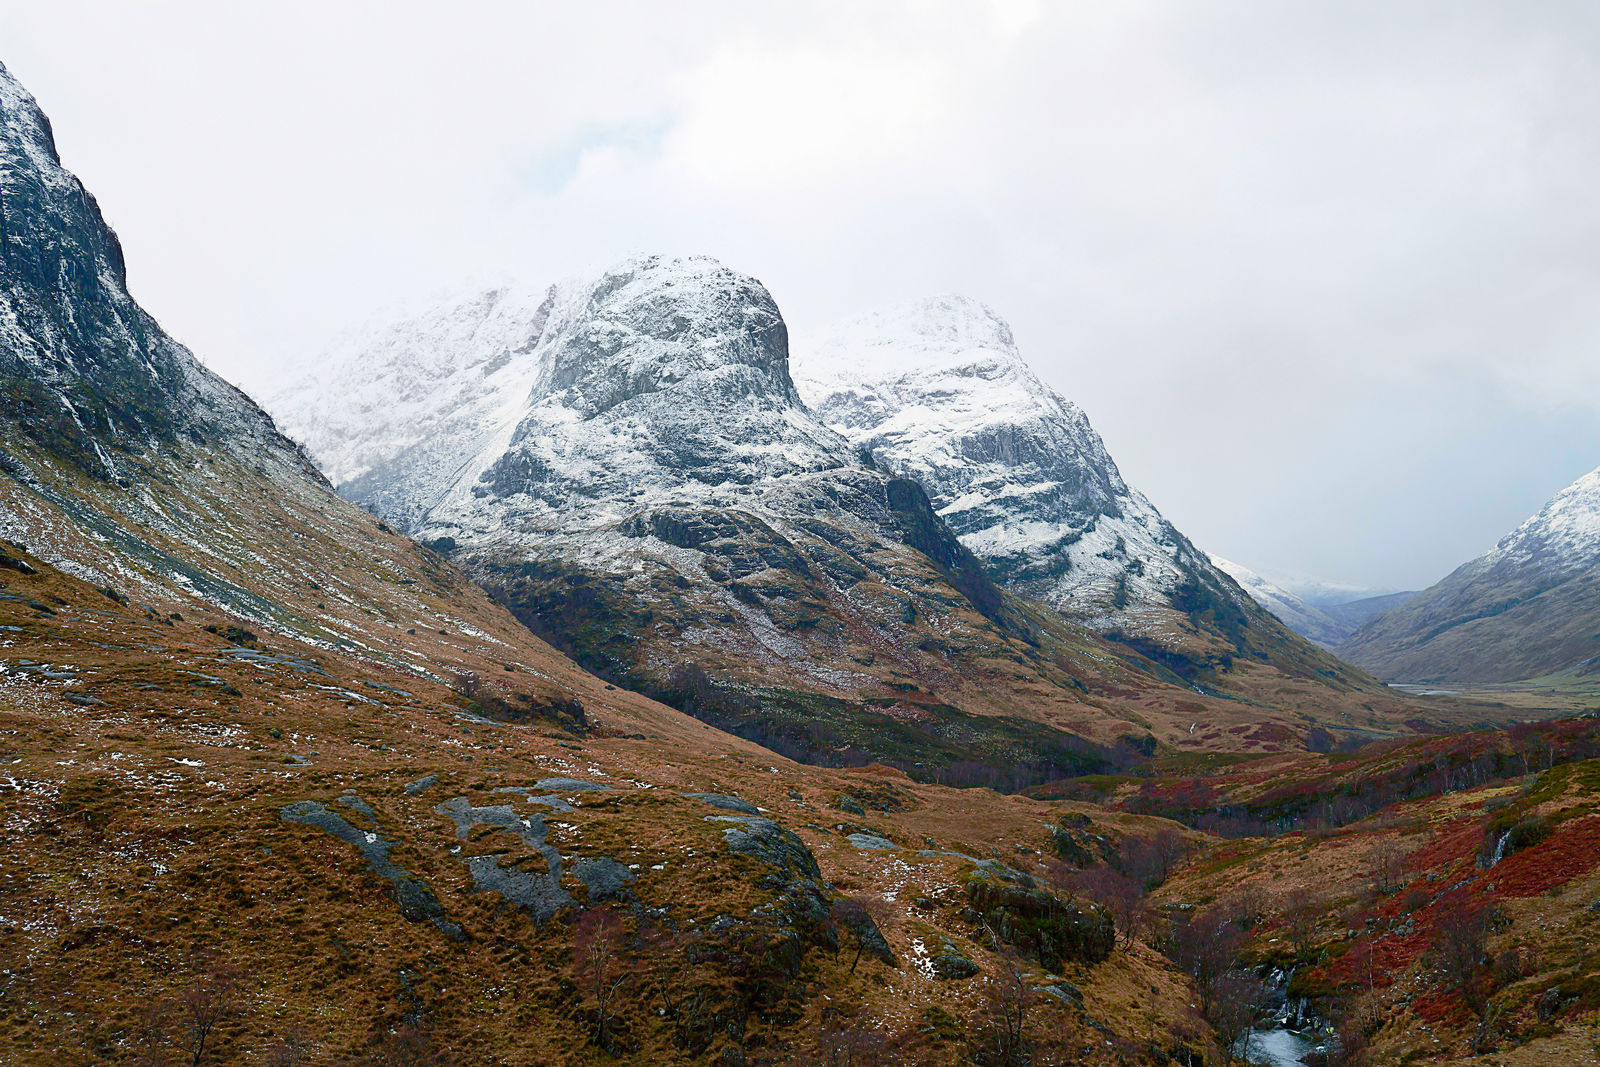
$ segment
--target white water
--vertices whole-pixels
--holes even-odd
[[[1289,1030],[1276,1029],[1256,1032],[1250,1035],[1245,1050],[1245,1058],[1249,1063],[1271,1067],[1305,1067],[1304,1057],[1315,1050],[1315,1045]]]

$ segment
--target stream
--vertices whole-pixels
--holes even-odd
[[[1306,1056],[1317,1049],[1317,1045],[1293,1031],[1285,1029],[1272,1029],[1251,1033],[1243,1053],[1247,1062],[1268,1067],[1304,1067]]]
[[[1305,1057],[1317,1051],[1326,1049],[1330,1030],[1326,1022],[1308,1009],[1307,1001],[1302,998],[1290,998],[1287,987],[1294,971],[1274,968],[1265,978],[1270,991],[1269,1008],[1261,1023],[1264,1028],[1253,1031],[1247,1038],[1242,1053],[1247,1062],[1265,1067],[1305,1067]]]

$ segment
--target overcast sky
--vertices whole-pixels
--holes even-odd
[[[888,300],[953,290],[982,298],[1011,322],[1024,353],[1050,383],[1084,407],[1129,478],[1202,547],[1262,571],[1385,587],[1423,587],[1485,548],[1600,459],[1600,4],[1426,2],[988,3],[271,3],[0,2],[0,56],[51,115],[64,161],[84,179],[125,243],[133,293],[215,370],[257,392],[272,390],[276,370],[374,315],[488,278],[542,285],[638,252],[711,253],[769,285],[796,336]]]

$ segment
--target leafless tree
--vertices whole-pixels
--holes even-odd
[[[1266,895],[1259,885],[1253,882],[1243,882],[1225,900],[1224,904],[1232,920],[1240,929],[1247,930],[1257,925],[1268,911],[1268,901]]]
[[[586,911],[579,917],[574,929],[574,954],[580,984],[595,1003],[596,1013],[595,1043],[603,1049],[610,1050],[613,1035],[611,1025],[612,1007],[630,977],[622,965],[626,934],[622,920],[608,908],[597,908]]]
[[[304,1067],[318,1047],[306,1030],[298,1026],[290,1026],[284,1030],[277,1041],[267,1049],[263,1059],[265,1067]]]
[[[189,1056],[191,1067],[197,1067],[202,1061],[217,1026],[235,1012],[234,996],[235,974],[228,965],[209,959],[203,959],[197,962],[193,976],[176,998],[176,1013],[184,1052]]]
[[[971,1036],[973,1060],[983,1067],[1028,1067],[1032,1060],[1026,1034],[1027,1013],[1033,999],[1033,992],[1020,957],[1012,950],[1001,945],[991,932],[991,942],[997,946],[995,974],[986,981],[983,1009]]]
[[[833,902],[830,908],[830,916],[836,927],[849,930],[855,942],[855,950],[849,971],[853,974],[865,949],[869,930],[877,929],[879,919],[885,914],[880,898],[865,896],[848,896]]]
[[[172,1045],[171,1024],[172,1006],[170,1002],[151,998],[141,1006],[132,1041],[134,1067],[169,1067],[172,1063]]]
[[[1284,912],[1287,935],[1296,957],[1303,960],[1309,957],[1315,948],[1320,904],[1310,890],[1304,887],[1296,887],[1287,894],[1284,904]]]
[[[1209,1019],[1223,979],[1233,967],[1247,936],[1222,906],[1213,906],[1176,925],[1171,936],[1171,956],[1175,963],[1188,974],[1194,982],[1202,1016]]]
[[[1130,948],[1142,929],[1148,914],[1145,890],[1140,882],[1105,865],[1100,865],[1080,873],[1079,884],[1083,893],[1110,912],[1119,934],[1119,942],[1124,949]]]
[[[853,1025],[826,1026],[819,1035],[817,1045],[817,1061],[829,1067],[876,1067],[887,1062],[888,1038],[882,1032]]]
[[[1397,841],[1390,837],[1385,836],[1378,841],[1373,852],[1373,877],[1374,887],[1380,895],[1388,895],[1399,888],[1403,876],[1404,854]]]
[[[1213,985],[1208,1010],[1205,1017],[1217,1034],[1223,1049],[1224,1063],[1231,1063],[1241,1044],[1251,1030],[1266,996],[1265,985],[1252,975],[1234,971],[1223,974]]]
[[[1366,1063],[1374,1035],[1381,1029],[1386,1017],[1385,1009],[1378,994],[1370,989],[1357,995],[1345,1004],[1339,1016],[1335,1057],[1332,1062],[1339,1067],[1360,1067]]]
[[[1472,1011],[1482,1019],[1487,1002],[1484,977],[1488,939],[1492,920],[1490,909],[1480,904],[1467,904],[1446,910],[1436,924],[1429,955],[1430,961],[1449,989],[1457,993]]]

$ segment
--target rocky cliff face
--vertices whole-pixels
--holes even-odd
[[[227,634],[234,628],[303,642],[300,652],[340,649],[435,682],[512,658],[537,668],[539,681],[522,687],[538,700],[569,700],[574,691],[601,693],[602,687],[528,634],[456,570],[336,495],[299,447],[277,432],[271,419],[243,394],[212,374],[135,302],[127,291],[121,247],[89,192],[59,162],[48,121],[31,96],[0,66],[0,538],[79,579],[170,627],[180,619]]]
[[[1236,656],[1274,661],[1294,673],[1323,674],[1330,662],[1264,612],[1125,480],[1081,409],[1044,384],[1022,359],[1008,326],[988,308],[967,298],[948,296],[913,302],[865,316],[826,333],[796,357],[800,392],[823,420],[896,474],[925,484],[938,512],[1002,585],[1052,606],[1063,615],[1131,645],[1192,677],[1210,676]]]
[[[1466,564],[1435,585],[1367,623],[1338,648],[1341,655],[1387,679],[1405,682],[1485,682],[1518,680],[1565,672],[1594,673],[1600,650],[1600,474],[1599,469],[1571,484],[1486,554]]]
[[[26,91],[0,66],[0,400],[0,416],[12,430],[97,479],[126,476],[142,454],[176,441],[205,442],[227,447],[294,449],[276,434],[270,421],[236,390],[206,372],[182,346],[171,340],[128,294],[122,249],[95,201],[74,175],[61,167],[49,121]]]

